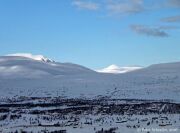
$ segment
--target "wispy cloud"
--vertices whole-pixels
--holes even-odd
[[[160,21],[167,22],[180,22],[180,15],[176,16],[172,16],[160,19],[162,20]]]
[[[167,0],[167,4],[166,2],[167,6],[171,7],[180,8],[180,0]]]
[[[107,8],[108,12],[115,14],[133,14],[138,13],[144,11],[143,2],[143,0],[115,0],[117,1],[110,0],[107,4]]]
[[[72,4],[78,8],[79,9],[93,10],[98,10],[99,8],[99,4],[91,1],[85,1],[79,0],[75,0],[75,2],[74,0]]]
[[[164,29],[166,28],[160,27],[150,27],[143,25],[131,25],[130,27],[132,31],[136,32],[138,34],[147,35],[147,36],[162,37],[168,37],[169,35]]]
[[[152,12],[156,10],[169,9],[175,9],[180,8],[180,0],[152,0],[147,2],[146,0],[106,0],[102,1],[98,0],[73,0],[73,5],[78,8],[80,9],[91,10],[96,11],[100,9],[103,13],[114,16],[118,15],[123,16],[136,14],[146,12],[144,11]],[[167,37],[170,35],[168,34],[169,30],[172,30],[179,29],[178,27],[174,26],[149,26],[145,25],[141,24],[143,25],[130,25],[130,29],[133,31],[138,34],[149,36],[160,37]],[[164,18],[163,18],[159,21],[164,22],[171,23],[176,22],[176,23],[180,22],[180,15],[176,15],[178,16],[171,16]],[[142,22],[144,21],[145,22],[143,19]]]
[[[158,28],[161,30],[175,30],[180,28],[177,26],[165,25],[167,26],[159,26]]]
[[[97,11],[95,10],[101,9],[105,11],[107,12],[105,13],[115,14],[119,14],[123,15],[140,13],[147,10],[151,11],[159,9],[172,8],[180,8],[180,0],[148,0],[151,2],[147,2],[144,0],[108,0],[100,1],[96,0],[98,1],[88,0],[73,0],[72,4],[79,9],[83,9]]]

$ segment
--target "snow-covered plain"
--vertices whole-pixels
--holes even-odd
[[[170,132],[179,133],[180,129],[180,117],[179,113],[180,105],[180,62],[158,64],[124,73],[117,74],[107,73],[100,73],[79,65],[70,63],[59,63],[40,55],[36,56],[29,54],[12,54],[14,55],[2,56],[0,58],[0,132],[6,133],[13,132],[20,132],[24,131],[28,132],[53,132],[58,131],[62,133],[130,133],[143,132],[147,133],[158,132],[165,133]]]
[[[40,101],[36,103],[27,103],[21,104],[21,102],[12,102],[8,104],[0,104],[0,131],[4,133],[15,132],[53,132],[58,131],[61,133],[111,133],[125,133],[148,132],[153,132],[153,130],[161,130],[162,133],[168,132],[172,129],[174,133],[178,133],[180,129],[180,117],[179,113],[180,105],[171,103],[164,102],[142,101],[137,101],[134,103],[131,101],[122,104],[119,100],[119,102],[114,100],[109,103],[105,100],[92,100],[74,99],[70,99],[62,100],[61,98],[53,99],[48,98],[44,99],[36,99]]]

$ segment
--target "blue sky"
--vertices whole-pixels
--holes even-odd
[[[138,65],[145,66],[156,63],[167,62],[180,61],[180,0],[99,0],[0,0],[0,55],[3,55],[15,53],[24,53],[41,54],[58,61],[63,62],[71,62],[83,65],[93,69],[97,69],[105,67],[111,64],[116,64],[120,66]]]

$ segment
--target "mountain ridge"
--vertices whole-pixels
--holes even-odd
[[[91,98],[108,97],[114,99],[168,99],[178,101],[180,101],[180,62],[160,64],[153,65],[135,71],[119,74],[103,73],[99,73],[92,70],[83,66],[71,63],[48,62],[33,60],[28,58],[16,56],[0,56],[0,98],[9,97],[9,98],[22,96],[31,97],[45,97],[49,96],[53,97],[58,96],[70,98],[81,98],[79,97]]]

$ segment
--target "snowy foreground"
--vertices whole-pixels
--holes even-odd
[[[55,133],[134,133],[138,132],[151,133],[155,132],[168,133],[170,132],[175,133],[180,133],[180,104],[167,101],[133,100],[134,99],[129,100],[105,99],[88,100],[82,99],[63,99],[59,97],[55,98],[34,98],[21,97],[17,99],[9,99],[4,103],[0,104],[0,132],[4,133],[15,132],[31,132],[48,133],[46,132]]]

